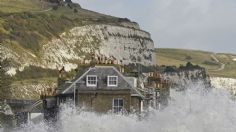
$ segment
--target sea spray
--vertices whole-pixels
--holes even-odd
[[[151,109],[148,115],[140,120],[139,116],[134,114],[126,115],[118,115],[110,113],[108,114],[100,114],[93,112],[89,112],[81,110],[76,110],[71,107],[64,107],[60,114],[60,118],[57,125],[52,127],[47,123],[31,124],[27,126],[18,132],[48,132],[53,132],[51,131],[60,132],[127,132],[146,132],[144,131],[153,132],[220,132],[236,132],[236,126],[235,124],[236,120],[236,102],[231,99],[231,95],[229,92],[222,89],[206,88],[199,83],[194,84],[190,84],[186,90],[182,91],[176,91],[176,89],[171,89],[171,97],[170,101],[169,106],[162,110],[155,110]]]

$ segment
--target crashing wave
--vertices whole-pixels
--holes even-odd
[[[47,132],[51,131],[58,132],[56,131],[63,132],[112,132],[141,132],[145,131],[154,132],[158,131],[161,132],[208,132],[212,131],[217,132],[235,132],[236,130],[235,121],[236,123],[236,102],[231,99],[231,94],[227,90],[221,89],[207,89],[200,83],[195,83],[193,84],[189,84],[187,89],[183,91],[177,91],[174,89],[171,90],[171,97],[169,106],[162,110],[158,110],[150,109],[149,114],[142,118],[134,114],[126,115],[118,115],[110,113],[108,114],[97,114],[97,113],[80,110],[75,111],[72,107],[66,107],[62,110],[59,122],[53,126],[50,124],[43,122],[36,124],[31,124],[20,130],[17,132]]]

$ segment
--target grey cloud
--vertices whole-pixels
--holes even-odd
[[[120,17],[127,17],[139,23],[143,29],[148,31],[152,34],[152,38],[154,39],[156,47],[181,48],[188,48],[195,49],[208,50],[218,52],[229,52],[236,53],[236,1],[234,0],[150,0],[146,1],[142,0],[73,0],[78,2],[85,8]]]

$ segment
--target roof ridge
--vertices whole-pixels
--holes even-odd
[[[90,67],[87,71],[84,72],[81,76],[74,80],[70,86],[64,90],[63,91],[62,93],[64,94],[65,93],[71,89],[76,83],[76,82],[82,78],[84,76],[92,69],[94,69]]]
[[[93,66],[96,68],[114,68],[116,66],[108,66],[98,65]]]

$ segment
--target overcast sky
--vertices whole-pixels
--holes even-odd
[[[141,28],[151,33],[153,39],[156,47],[167,48],[181,48],[196,49],[212,51],[219,52],[227,52],[236,53],[236,0],[72,0],[75,2],[79,2],[82,7],[84,8],[119,17],[128,18],[139,23]]]

